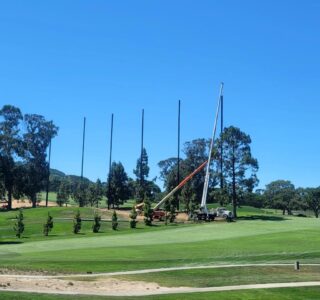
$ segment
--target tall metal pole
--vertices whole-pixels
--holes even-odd
[[[143,156],[144,140],[144,109],[142,109],[142,119],[141,136],[141,148],[140,165],[140,183],[142,188],[144,180],[143,169],[142,171],[143,165],[143,160],[142,162]]]
[[[111,125],[110,140],[110,144],[109,161],[109,166],[108,183],[108,191],[110,191],[110,182],[111,172],[112,156],[113,137],[113,124],[114,116],[112,112],[111,119]],[[110,209],[111,202],[108,196],[108,209]]]
[[[51,155],[51,147],[52,141],[50,138],[49,149],[48,166],[48,174],[46,188],[46,207],[48,207],[48,196],[49,192],[50,178],[50,171]]]
[[[178,158],[177,165],[177,185],[181,184],[180,183],[180,122],[181,104],[181,100],[179,100],[178,105],[178,147],[177,160]],[[176,205],[177,203],[177,210],[179,210],[179,198],[177,194]]]
[[[82,193],[84,187],[83,186],[83,178],[84,160],[85,142],[86,123],[86,117],[84,117],[83,128],[83,134],[82,151],[81,169],[81,178],[80,189]],[[82,195],[84,194],[80,193],[81,195],[79,199],[79,206],[82,207],[83,207],[84,203],[84,198],[83,200]]]
[[[81,169],[81,182],[83,181],[83,177],[84,161],[84,155],[85,145],[85,141],[86,125],[86,117],[84,117],[83,128],[83,137],[82,150],[82,154]]]
[[[223,142],[221,139],[220,151],[220,186],[221,190],[222,190],[224,186],[223,177]],[[222,136],[224,128],[224,118],[223,120],[224,112],[224,102],[223,95],[222,93],[220,97],[221,107],[221,137],[222,139]]]

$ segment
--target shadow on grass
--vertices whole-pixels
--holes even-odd
[[[3,245],[20,244],[24,243],[21,241],[0,241],[0,246]]]
[[[254,215],[252,216],[241,216],[236,219],[239,220],[254,220],[271,221],[286,221],[287,219],[283,217],[279,216],[261,215]]]

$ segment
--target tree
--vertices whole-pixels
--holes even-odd
[[[286,211],[288,212],[288,215],[291,215],[294,208],[298,208],[299,204],[296,200],[295,186],[289,181],[283,180],[276,180],[267,185],[264,193],[267,204],[272,208],[281,209],[284,216]]]
[[[24,121],[26,129],[26,133],[23,134],[24,154],[25,163],[24,194],[28,196],[32,202],[33,207],[36,207],[36,194],[42,190],[44,186],[44,184],[48,177],[48,165],[46,161],[46,151],[51,140],[57,135],[58,129],[53,123],[52,121],[46,121],[43,116],[34,114],[26,114],[24,117]]]
[[[197,168],[205,161],[208,159],[208,152],[210,141],[206,139],[196,139],[192,141],[185,143],[183,151],[187,157],[180,164],[181,168],[180,173],[185,177],[191,173]],[[192,178],[182,189],[181,193],[184,195],[189,194],[189,199],[184,199],[185,202],[195,202],[191,205],[196,205],[200,204],[202,196],[204,183],[205,179],[205,169],[203,169]],[[209,188],[209,194],[213,186],[210,181]],[[187,193],[184,191],[187,190]]]
[[[166,190],[166,193],[168,193],[175,188],[178,184],[178,177],[177,179],[178,171],[178,159],[173,157],[168,159],[160,161],[158,165],[161,171],[160,172],[160,179],[162,179],[164,183],[164,186]],[[170,202],[178,208],[179,198],[180,194],[181,196],[181,192],[180,190],[175,193],[174,198],[170,199]],[[182,161],[180,158],[180,163],[182,163]]]
[[[67,181],[62,181],[59,187],[57,194],[57,199],[56,201],[57,203],[60,207],[65,204],[66,205],[67,205],[69,200],[70,194],[70,186]]]
[[[87,205],[88,203],[88,199],[89,187],[90,183],[87,181],[81,180],[73,185],[72,190],[71,196],[74,200],[76,202],[79,204],[79,207],[83,207]]]
[[[136,179],[138,183],[138,184],[136,188],[136,197],[138,201],[138,202],[142,202],[144,198],[146,191],[147,191],[145,181],[147,177],[148,179],[149,174],[148,157],[148,156],[147,152],[145,148],[143,148],[141,154],[141,155],[137,160],[136,168],[132,172],[136,175]]]
[[[90,184],[89,188],[88,189],[88,202],[92,208],[94,206],[98,207],[103,195],[103,187],[101,181],[98,179],[95,184]]]
[[[73,224],[73,230],[74,234],[78,234],[79,233],[81,229],[82,221],[80,213],[80,211],[78,210],[74,217]]]
[[[20,209],[18,215],[16,215],[16,222],[14,228],[15,233],[18,238],[22,238],[21,237],[23,233],[25,228],[23,220],[24,220],[23,211],[24,210]]]
[[[116,211],[114,210],[112,217],[112,228],[113,230],[117,230],[118,224],[118,219]]]
[[[185,143],[183,151],[186,157],[180,160],[180,176],[183,178],[190,174],[204,162],[208,159],[209,140],[203,139],[196,139]],[[195,208],[200,203],[202,195],[205,176],[205,170],[203,169],[197,174],[186,184],[183,187],[170,201],[177,207],[177,198],[179,197],[183,202],[187,212],[190,212],[191,208]],[[164,182],[167,193],[177,186],[178,181],[177,176],[178,160],[175,158],[169,158],[169,159],[161,161],[157,164],[161,168],[160,177]],[[214,181],[211,179],[209,186],[209,192],[211,191],[214,185]]]
[[[23,118],[22,114],[19,108],[9,105],[5,105],[0,111],[0,116],[2,120],[0,123],[0,168],[1,176],[3,180],[3,184],[8,194],[8,209],[12,209],[12,195],[16,178],[15,157],[22,154],[22,143],[21,138],[19,134],[20,131],[19,126],[20,122]]]
[[[137,220],[136,222],[137,217],[137,213],[135,207],[134,205],[129,216],[131,220],[130,221],[130,228],[134,229],[135,227],[136,229]]]
[[[120,161],[119,163],[113,162],[111,168],[108,180],[107,186],[108,210],[112,204],[112,208],[119,207],[119,205],[123,204],[125,201],[129,199],[128,177],[123,166]]]
[[[219,139],[217,140],[214,155],[214,157],[220,157],[221,155],[220,151],[222,145],[223,157],[223,177],[227,184],[227,188],[231,193],[234,217],[237,217],[237,207],[239,203],[240,194],[246,192],[252,192],[254,187],[258,184],[258,180],[256,174],[258,170],[258,161],[252,157],[250,145],[251,144],[251,140],[250,136],[246,134],[236,127],[230,126],[231,127],[225,128]],[[220,169],[220,163],[218,159],[218,169]]]
[[[170,205],[169,218],[169,222],[172,223],[175,221],[176,217],[176,206],[173,204]]]
[[[48,236],[50,231],[53,229],[53,218],[48,211],[48,215],[46,223],[44,225],[43,232],[45,236]]]
[[[320,187],[316,188],[308,188],[304,191],[306,192],[305,199],[307,205],[309,209],[311,209],[314,213],[316,218],[319,218],[320,208]]]
[[[95,212],[94,215],[94,223],[92,227],[94,233],[98,233],[100,229],[101,225],[101,216],[97,213],[99,212]]]
[[[153,210],[151,208],[151,204],[149,200],[147,199],[145,199],[144,204],[145,202],[144,207],[144,219],[145,225],[150,226],[152,225],[153,217]]]

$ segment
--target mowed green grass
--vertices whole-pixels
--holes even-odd
[[[268,214],[249,216],[245,214],[242,219],[232,223],[218,222],[199,224],[146,227],[139,223],[136,230],[130,229],[128,222],[120,222],[119,231],[112,231],[110,223],[103,223],[102,234],[93,234],[91,230],[92,222],[84,222],[83,234],[77,235],[72,234],[72,220],[55,221],[55,227],[50,237],[46,238],[42,236],[42,226],[47,214],[47,208],[25,210],[26,238],[19,240],[13,238],[12,228],[15,212],[5,213],[0,213],[0,263],[1,267],[29,270],[45,270],[57,272],[106,272],[167,267],[200,265],[205,264],[255,263],[276,262],[281,263],[288,262],[292,263],[296,260],[307,263],[320,263],[320,220],[313,218],[282,217]],[[54,218],[63,215],[67,217],[73,217],[75,208],[55,208],[49,209]],[[93,211],[87,207],[80,210],[83,216],[92,217]],[[8,237],[10,231],[11,237]]]
[[[77,236],[73,234],[73,218],[76,212],[79,210],[83,221],[80,235],[84,234],[87,236],[93,235],[92,230],[93,218],[95,209],[91,208],[61,207],[55,207],[45,208],[39,207],[41,208],[31,209],[32,208],[23,209],[25,229],[22,240],[16,239],[13,228],[16,221],[15,218],[18,213],[18,210],[7,212],[0,212],[0,245],[6,242],[21,242],[23,243],[38,240],[45,240],[59,238],[72,238]],[[54,227],[48,238],[43,236],[43,224],[47,221],[48,212],[53,217]],[[127,220],[123,220],[119,215],[119,229],[123,232],[128,229],[129,225]],[[102,222],[101,233],[104,233],[112,231],[110,222]],[[112,211],[99,211],[99,213],[103,219],[111,220]]]
[[[157,282],[160,286],[173,287],[179,287],[183,286],[194,287],[210,287],[236,285],[242,285],[256,283],[268,283],[312,281],[320,281],[320,266],[301,266],[300,272],[294,269],[294,263],[290,266],[268,266],[240,267],[209,269],[207,268],[162,272],[144,274],[140,274],[121,276],[116,277],[125,280],[133,281],[135,280],[149,282]]]
[[[251,300],[295,300],[319,300],[320,288],[318,287],[305,287],[303,288],[292,288],[270,289],[248,290],[221,292],[211,292],[187,294],[158,295],[154,296],[124,297],[110,297],[88,296],[79,296],[81,295],[74,296],[56,295],[36,294],[9,292],[0,292],[0,298],[6,300],[31,300],[35,299],[40,300],[69,300],[73,299],[88,300],[145,300],[149,299],[152,300],[175,300],[179,299],[192,300]]]

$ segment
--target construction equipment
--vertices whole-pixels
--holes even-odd
[[[221,83],[219,96],[217,108],[215,118],[213,131],[210,145],[209,154],[208,160],[204,162],[190,174],[185,178],[170,192],[162,199],[157,203],[153,209],[153,213],[154,219],[162,220],[165,216],[165,211],[159,209],[162,204],[166,201],[176,192],[180,189],[198,173],[206,166],[207,166],[204,186],[200,209],[200,212],[197,213],[198,220],[213,221],[216,216],[216,211],[208,211],[206,204],[207,199],[207,195],[209,183],[210,173],[210,163],[212,159],[212,154],[215,137],[216,133],[218,118],[221,106],[221,101],[223,92],[223,88],[224,84]],[[136,210],[141,211],[144,204],[143,202],[135,206]]]
[[[203,189],[202,199],[201,201],[200,212],[197,214],[198,220],[212,221],[214,220],[216,216],[216,212],[214,211],[209,212],[207,208],[206,201],[207,203],[207,195],[209,183],[210,175],[210,164],[212,156],[212,152],[216,133],[218,118],[221,106],[221,102],[223,95],[223,88],[224,84],[222,83],[221,83],[219,96],[214,125],[212,135],[210,146],[208,159],[206,169],[205,181]]]
[[[154,206],[153,210],[155,219],[161,219],[165,216],[165,212],[164,211],[159,209],[160,206],[166,201],[176,192],[181,188],[189,181],[198,173],[205,167],[208,161],[203,162],[201,165],[185,178],[181,181],[179,185],[177,186],[170,192],[161,200]],[[144,202],[137,204],[135,207],[136,210],[141,212],[144,205]]]

